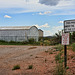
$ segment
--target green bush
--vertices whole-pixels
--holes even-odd
[[[72,49],[75,53],[75,43],[73,43],[72,45]]]
[[[20,69],[20,67],[21,66],[18,65],[14,66],[12,70]]]

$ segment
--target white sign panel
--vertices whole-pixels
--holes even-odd
[[[62,45],[69,45],[69,33],[63,33],[62,36]]]
[[[67,20],[65,21],[64,22],[64,31],[67,32],[71,32],[75,31],[75,20]]]

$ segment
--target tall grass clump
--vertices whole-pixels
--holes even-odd
[[[53,75],[66,75],[66,70],[64,68],[62,63],[60,64],[58,64],[55,69],[55,71]]]
[[[64,60],[62,55],[63,53],[62,49],[63,51],[63,46],[59,45],[54,48],[60,52],[55,56],[56,66],[55,71],[53,75],[66,75],[66,71],[63,65]]]

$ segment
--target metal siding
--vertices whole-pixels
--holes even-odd
[[[34,38],[37,42],[39,37],[38,29],[35,27],[31,27],[30,30],[30,35],[28,36],[32,36],[29,38]]]
[[[28,41],[28,39],[33,38],[37,41],[38,41],[39,35],[38,29],[34,26],[33,25],[30,29],[26,30],[22,29],[24,30],[20,29],[22,30],[17,29],[19,30],[15,29],[17,30],[0,30],[0,40],[11,41]]]

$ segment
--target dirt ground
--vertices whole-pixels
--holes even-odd
[[[53,75],[56,65],[55,58],[55,54],[56,56],[57,52],[53,52],[52,54],[47,53],[46,51],[51,49],[53,47],[51,46],[15,46],[9,45],[11,46],[4,45],[0,45],[0,75]],[[71,71],[73,75],[75,75],[75,58],[70,57],[74,55],[75,55],[75,53],[71,51],[68,51],[68,64],[69,68],[68,71]],[[16,65],[20,65],[20,69],[16,70],[12,70],[13,66],[14,66]],[[32,69],[28,69],[29,64],[30,65],[33,65],[33,68]]]

